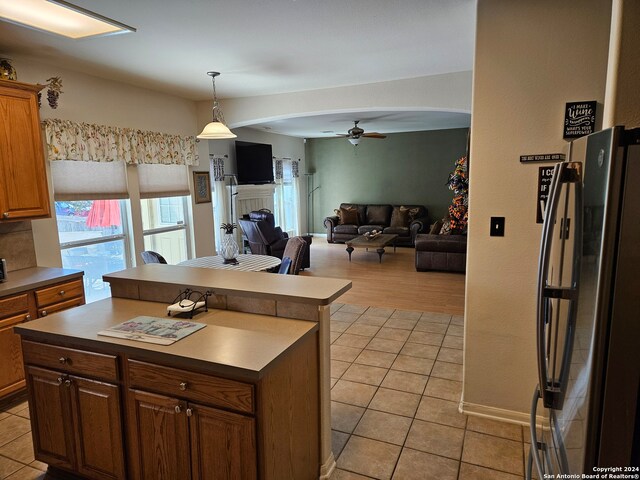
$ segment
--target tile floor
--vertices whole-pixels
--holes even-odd
[[[332,305],[331,330],[332,439],[338,467],[331,480],[387,479],[400,480],[522,480],[529,436],[528,429],[516,425],[467,416],[458,412],[462,375],[462,317],[446,314],[336,304]],[[0,479],[23,480],[44,480],[46,465],[34,459],[30,430],[29,411],[25,400],[18,400],[0,411]]]
[[[523,480],[529,430],[517,425],[467,416],[457,412],[461,393],[463,317],[445,314],[334,304],[332,308],[331,325],[332,444],[338,467],[331,480],[386,479],[407,480]]]

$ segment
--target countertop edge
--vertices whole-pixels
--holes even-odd
[[[46,286],[76,277],[80,277],[84,275],[84,271],[80,270],[59,268],[55,267],[33,267],[29,268],[8,272],[8,281],[0,283],[0,298]],[[30,275],[36,277],[44,272],[44,276],[35,280],[27,280]],[[16,284],[13,276],[20,275]]]

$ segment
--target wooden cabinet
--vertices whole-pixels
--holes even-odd
[[[55,467],[74,471],[87,478],[105,480],[126,478],[123,444],[120,388],[113,379],[114,383],[73,375],[72,372],[82,372],[97,378],[114,376],[116,372],[104,367],[110,363],[114,365],[117,357],[33,342],[24,342],[23,348],[27,372],[34,451],[37,459]],[[52,370],[37,365],[48,366],[56,362],[60,368]]]
[[[38,317],[43,317],[55,312],[85,304],[84,288],[82,279],[78,279],[67,282],[58,284],[50,287],[42,288],[35,290],[36,304],[38,308]]]
[[[140,479],[224,479],[248,480],[257,478],[256,436],[255,420],[252,416],[226,411],[186,400],[196,398],[209,402],[213,405],[220,405],[242,411],[253,411],[253,385],[168,367],[130,360],[128,364],[130,385],[147,385],[150,389],[164,393],[175,392],[176,396],[167,396],[134,389],[129,389],[128,400],[130,420],[129,439],[134,453],[132,461],[133,477]]]
[[[43,146],[40,127],[37,94],[42,87],[13,81],[0,80],[0,221],[23,220],[29,218],[40,218],[50,216],[50,209]]]

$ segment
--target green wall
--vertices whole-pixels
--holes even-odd
[[[427,206],[431,221],[444,217],[454,194],[445,185],[456,160],[465,154],[468,128],[389,134],[386,139],[363,139],[356,148],[344,138],[307,139],[305,153],[308,171],[315,172],[313,176],[314,187],[321,187],[312,194],[313,208],[313,232],[319,233],[326,232],[322,222],[326,216],[333,215],[333,211],[343,202],[364,203],[419,204]]]

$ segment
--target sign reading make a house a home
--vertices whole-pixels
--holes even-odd
[[[583,102],[574,102],[566,103],[564,125],[564,134],[563,138],[578,138],[593,133],[595,128],[596,110],[596,101],[585,101]]]

